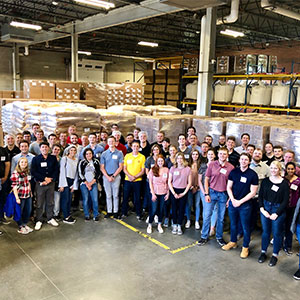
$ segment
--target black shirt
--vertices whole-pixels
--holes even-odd
[[[239,166],[239,161],[240,155],[237,151],[233,150],[233,151],[230,155],[229,153],[228,161],[235,167]]]
[[[9,161],[11,162],[13,157],[14,156],[20,153],[21,152],[19,148],[17,146],[13,146],[15,147],[11,150],[10,151],[7,145],[5,148],[5,149],[7,152]]]
[[[144,155],[145,157],[146,158],[150,156],[151,150],[151,146],[148,141],[146,141],[146,145],[143,149],[141,145],[140,144],[139,153],[140,153]]]
[[[5,148],[1,147],[0,148],[0,178],[3,178],[5,174],[5,162],[9,162],[9,159],[8,154]]]
[[[32,159],[31,172],[32,175],[37,182],[42,182],[44,181],[46,177],[52,178],[54,182],[58,180],[59,178],[59,164],[56,157],[53,155],[48,154],[47,159],[44,158],[42,154],[38,155]]]

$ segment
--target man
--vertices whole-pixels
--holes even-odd
[[[21,140],[23,140],[23,134],[21,133],[17,133],[16,138],[16,139],[15,143],[18,148],[19,148]]]
[[[28,131],[23,131],[22,135],[23,133],[23,139],[28,141],[29,145],[31,144],[31,133]]]
[[[111,127],[111,134],[112,136],[114,131],[119,131],[120,133],[120,130],[118,124],[112,124]],[[121,135],[120,139],[119,139],[121,144],[125,145],[125,138]]]
[[[202,162],[206,162],[207,164],[208,160],[207,157],[207,153],[210,148],[208,144],[206,143],[208,142],[203,142],[202,141],[201,146],[200,158]]]
[[[59,143],[62,149],[62,153],[64,150],[65,149],[66,149],[68,145],[67,142],[67,132],[60,132],[59,137]]]
[[[256,147],[252,144],[248,144],[246,150],[246,151],[251,157],[252,158],[255,148]]]
[[[240,156],[238,152],[234,150],[235,146],[235,137],[233,136],[228,136],[226,143],[226,146],[228,150],[229,155],[228,160],[234,167],[237,167],[239,164],[239,160]]]
[[[95,132],[96,134],[96,141],[98,145],[101,141],[101,137],[100,134],[101,136],[100,132]]]
[[[105,130],[101,131],[100,136],[100,145],[105,148],[106,144],[107,146],[107,141],[108,135],[107,131],[103,131]]]
[[[240,146],[235,148],[234,150],[240,154],[247,151],[247,145],[249,144],[250,140],[250,135],[248,133],[244,133],[241,135],[241,139],[242,145]]]
[[[243,246],[240,257],[244,259],[248,257],[249,253],[249,247],[251,235],[251,224],[252,198],[256,195],[258,188],[258,177],[255,171],[249,168],[251,157],[248,153],[242,153],[240,157],[240,167],[234,169],[229,175],[227,186],[227,191],[229,198],[229,202],[228,211],[230,219],[230,227],[231,235],[230,242],[223,246],[222,249],[226,251],[237,247],[238,226],[239,220],[241,221],[243,233]]]
[[[169,157],[169,153],[170,139],[166,137],[165,137],[162,144],[162,154],[165,158]]]
[[[266,163],[262,161],[263,154],[262,153],[262,149],[258,148],[256,148],[253,153],[252,160],[250,164],[250,168],[256,172],[258,176],[259,181],[258,186],[258,190],[259,192],[260,185],[263,179],[270,176],[270,171],[269,167]],[[259,213],[259,212],[258,191],[257,194],[253,197],[252,204],[253,202],[253,207],[251,215],[251,231],[253,231],[257,226],[257,221],[259,214]]]
[[[15,139],[13,135],[9,134],[8,133],[5,137],[5,141],[6,145],[5,149],[7,152],[10,163],[13,157],[14,156],[20,153],[20,149],[15,145]]]
[[[98,144],[96,142],[96,134],[94,133],[90,133],[88,138],[89,140],[89,145],[88,145],[82,149],[80,153],[79,158],[81,161],[83,158],[83,153],[85,149],[90,148],[91,148],[94,154],[95,158],[97,158],[99,161],[100,159],[101,154],[104,150],[104,148]]]
[[[5,219],[4,216],[4,207],[6,200],[6,198],[11,189],[11,187],[8,181],[7,182],[10,171],[10,162],[9,157],[7,152],[4,148],[0,146],[0,178],[2,187],[0,191],[0,225],[1,223],[6,225],[10,223],[10,222]]]
[[[59,225],[53,217],[54,201],[54,195],[55,183],[58,179],[59,171],[59,164],[55,156],[49,154],[49,144],[46,142],[41,142],[39,146],[41,154],[38,155],[32,159],[31,172],[32,176],[35,178],[36,184],[36,221],[35,230],[40,230],[42,226],[42,222],[43,210],[46,206],[47,223],[55,227]]]
[[[208,135],[207,134],[204,138],[204,143],[205,141],[208,145],[210,149],[211,148],[214,146],[212,146],[213,140],[212,136]]]
[[[183,153],[186,161],[188,161],[190,157],[190,155],[192,151],[192,149],[187,147],[186,144],[186,138],[184,134],[179,134],[178,137],[178,152],[179,152]]]
[[[145,156],[146,159],[149,155],[150,157],[151,150],[151,146],[147,139],[147,133],[146,131],[142,131],[140,132],[139,133],[139,137],[140,145],[139,152]]]
[[[105,219],[111,217],[112,215],[116,218],[118,217],[119,203],[119,189],[121,181],[121,177],[120,173],[123,168],[123,156],[122,152],[116,149],[115,144],[116,139],[111,135],[107,140],[109,148],[101,154],[101,163],[100,167],[103,174],[103,183],[106,196],[107,213]]]
[[[77,129],[75,125],[71,125],[70,127],[69,125],[68,131],[67,144],[71,144],[71,136],[74,134],[78,134],[76,133]],[[78,143],[80,145],[82,145],[82,142],[80,138],[78,138]],[[78,137],[78,135],[76,136]]]
[[[186,146],[190,146],[188,145],[190,144],[189,139],[192,135],[196,135],[196,128],[192,126],[190,126],[189,128],[188,126],[187,133]],[[201,146],[201,144],[199,140],[197,138],[197,145],[200,146]]]
[[[161,148],[163,147],[162,144],[165,137],[165,133],[162,131],[158,131],[156,137],[156,141],[151,144],[151,149],[152,147],[152,146],[156,144],[160,146]]]
[[[218,143],[219,143],[215,148],[214,146],[214,150],[217,156],[217,154],[218,150],[222,147],[226,147],[226,136],[224,135],[220,135],[219,138]]]
[[[132,152],[132,147],[131,149],[132,143],[134,140],[134,134],[130,133],[128,133],[126,137],[126,142],[125,146],[127,150],[127,154],[128,153]]]
[[[40,125],[37,123],[33,123],[31,129],[32,127],[31,141],[36,141],[37,137],[36,139],[36,132],[40,129]]]
[[[125,174],[124,189],[123,199],[122,206],[122,217],[127,216],[128,210],[128,203],[130,194],[133,193],[133,198],[137,216],[137,218],[140,222],[142,213],[141,206],[141,201],[140,197],[141,193],[141,187],[142,177],[145,171],[145,156],[138,152],[140,147],[138,140],[132,143],[132,152],[126,155],[124,159],[124,168],[123,170]]]
[[[33,154],[29,153],[29,145],[28,141],[24,140],[23,139],[20,143],[20,153],[14,156],[13,157],[11,163],[11,173],[14,171],[20,158],[23,157],[27,158],[29,170],[31,167],[31,163],[34,156]]]
[[[125,156],[127,153],[127,149],[124,144],[123,145],[120,141],[121,136],[122,136],[120,131],[113,131],[111,135],[115,137],[115,146],[117,150],[122,151],[123,155]],[[107,145],[106,144],[105,150],[107,150],[109,146]]]
[[[37,154],[38,156],[41,152],[40,151],[40,143],[44,141],[43,139],[44,135],[44,132],[40,129],[38,129],[35,134],[36,140],[31,144],[29,148],[29,152],[36,156]]]
[[[53,133],[51,133],[48,137],[48,141],[50,149],[52,149],[53,145],[57,143],[57,136]]]
[[[283,157],[285,166],[289,162],[294,162],[296,165],[295,158],[295,152],[291,150],[286,150]],[[296,167],[296,174],[299,178],[300,174],[300,169],[297,165]]]
[[[196,135],[195,134],[191,134],[188,138],[189,142],[188,148],[192,151],[191,152],[194,150],[198,150],[201,155],[201,147],[196,143],[198,143],[198,139]]]
[[[226,205],[228,198],[226,190],[227,190],[227,183],[230,172],[235,168],[227,161],[228,157],[228,149],[224,147],[219,149],[218,156],[218,160],[214,161],[209,164],[205,174],[205,201],[203,204],[203,225],[201,234],[201,238],[198,243],[200,246],[204,245],[208,242],[211,220],[212,213],[216,204],[218,204],[217,218],[216,235],[216,239],[219,245],[223,247],[226,243],[223,239],[223,224],[226,207]]]
[[[82,133],[81,137],[82,145],[80,146],[85,147],[89,144],[88,135],[89,137],[88,133]]]
[[[77,156],[78,158],[83,149],[83,146],[81,145],[79,145],[78,140],[79,138],[77,134],[75,133],[70,136],[70,140],[71,144],[69,144],[67,148],[64,150],[63,155],[63,156],[67,155],[68,151],[70,146],[75,146],[77,150],[76,158]]]
[[[139,132],[141,132],[141,129],[137,127],[136,127],[133,132],[134,140],[139,140]]]

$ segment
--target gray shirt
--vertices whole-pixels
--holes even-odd
[[[33,142],[30,146],[29,148],[29,152],[33,154],[35,156],[39,155],[40,153],[41,155],[40,147],[38,142]]]
[[[31,163],[34,156],[33,154],[29,153],[26,155],[25,155],[21,153],[20,153],[16,155],[12,158],[11,167],[11,174],[14,171],[20,158],[23,157],[27,158],[29,170],[31,169]]]
[[[108,149],[101,154],[100,164],[103,165],[108,175],[110,175],[114,174],[117,169],[118,169],[120,164],[124,161],[122,152],[116,149],[115,149],[112,153],[110,149]]]

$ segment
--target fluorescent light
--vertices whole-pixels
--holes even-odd
[[[23,28],[35,30],[40,30],[43,28],[39,25],[37,25],[25,23],[13,21],[10,24],[11,26]]]
[[[99,0],[73,0],[76,2],[81,3],[92,6],[99,7],[107,9],[114,8],[115,6],[115,4],[110,2]]]
[[[158,43],[151,42],[141,41],[137,44],[143,46],[155,47],[158,47]]]
[[[93,54],[89,51],[78,51],[78,54],[89,55]]]
[[[52,5],[56,5],[55,6],[59,4],[58,2],[54,1],[52,1]]]
[[[227,29],[224,31],[220,31],[221,34],[231,36],[236,38],[237,37],[244,37],[245,34],[242,32],[235,31],[233,30]]]

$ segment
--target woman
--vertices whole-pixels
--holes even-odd
[[[31,178],[29,174],[28,162],[27,158],[23,157],[19,159],[16,167],[11,176],[12,187],[14,195],[15,195],[16,201],[20,206],[21,212],[21,216],[17,223],[19,227],[17,232],[21,234],[28,234],[34,230],[27,225],[29,220],[31,212],[32,206],[32,201],[31,197],[32,195],[30,182]]]
[[[273,160],[274,162],[275,157],[274,159],[273,144],[269,142],[265,146],[265,153],[263,154],[262,161],[266,163],[269,167],[271,163]]]
[[[151,169],[148,175],[150,189],[152,197],[150,214],[149,219],[149,223],[147,229],[147,233],[152,233],[152,224],[155,215],[158,215],[158,226],[157,228],[159,233],[164,233],[161,225],[164,211],[164,207],[165,201],[167,201],[169,197],[168,181],[168,177],[169,169],[165,165],[164,155],[159,154],[156,161],[154,166]]]
[[[285,238],[283,250],[288,255],[292,255],[291,248],[292,250],[292,241],[293,235],[290,230],[291,225],[295,210],[298,200],[300,196],[300,179],[299,177],[295,175],[296,169],[296,165],[292,162],[288,162],[286,165],[286,171],[287,175],[284,177],[288,180],[290,188],[289,202],[286,210],[285,229],[285,234],[284,236]]]
[[[263,263],[267,257],[266,253],[270,242],[271,230],[274,238],[273,245],[273,254],[268,265],[271,267],[275,266],[277,262],[280,249],[282,247],[283,229],[284,222],[286,215],[285,211],[289,201],[289,185],[286,179],[285,179],[280,176],[282,169],[281,162],[273,161],[270,166],[270,177],[263,179],[259,193],[259,203],[261,215],[261,220],[263,232],[262,235],[262,247],[261,254],[258,260],[259,263]]]
[[[76,153],[77,155],[77,148],[74,146],[70,146],[67,150],[67,155],[62,158],[60,162],[60,166],[59,185],[58,184],[61,200],[61,207],[63,215],[63,222],[67,224],[73,224],[77,221],[71,216],[71,205],[74,187],[74,181],[77,174],[78,159]]]
[[[186,213],[187,221],[185,225],[185,228],[190,228],[191,223],[190,219],[191,215],[191,210],[193,203],[193,199],[195,198],[196,217],[195,224],[195,229],[200,229],[199,221],[200,213],[200,198],[199,181],[198,176],[200,168],[201,162],[200,158],[200,154],[198,150],[193,150],[191,153],[189,161],[189,165],[191,169],[192,184],[191,188],[188,193],[188,197],[186,207]]]
[[[84,159],[80,161],[78,168],[78,174],[80,182],[80,189],[82,194],[83,202],[83,206],[85,218],[85,221],[90,221],[91,219],[89,213],[89,208],[88,201],[90,196],[92,201],[93,219],[95,222],[99,222],[98,201],[98,183],[100,176],[100,162],[94,157],[92,149],[88,148],[83,151],[83,157]]]
[[[173,221],[172,234],[182,235],[182,231],[181,226],[183,221],[185,206],[186,204],[187,194],[191,186],[191,180],[192,182],[191,174],[191,170],[185,158],[183,153],[180,152],[176,154],[176,159],[175,165],[170,169],[168,183],[171,194],[172,216]]]
[[[59,190],[58,182],[59,181],[55,182],[54,200],[54,204],[53,215],[54,217],[57,222],[61,220],[60,217],[60,195],[61,197]],[[58,163],[59,163],[61,158],[60,156],[61,150],[61,146],[58,144],[54,144],[52,147],[51,151],[51,155],[54,155],[57,159]]]
[[[206,164],[205,160],[202,161],[200,166],[199,173],[199,180],[200,194],[201,200],[203,207],[204,210],[207,205],[206,206],[205,195],[204,184],[205,178],[205,174],[208,166],[211,162],[215,160],[216,156],[216,155],[213,149],[209,149],[207,153],[207,158],[208,162]],[[215,230],[217,219],[217,210],[218,208],[216,204],[211,218],[211,223],[210,236],[212,236],[215,234]],[[199,224],[200,212],[200,205],[199,208],[199,212],[197,215],[197,206],[196,209],[196,220]],[[196,228],[196,224],[195,222],[195,226]],[[199,227],[200,229],[200,224]]]

